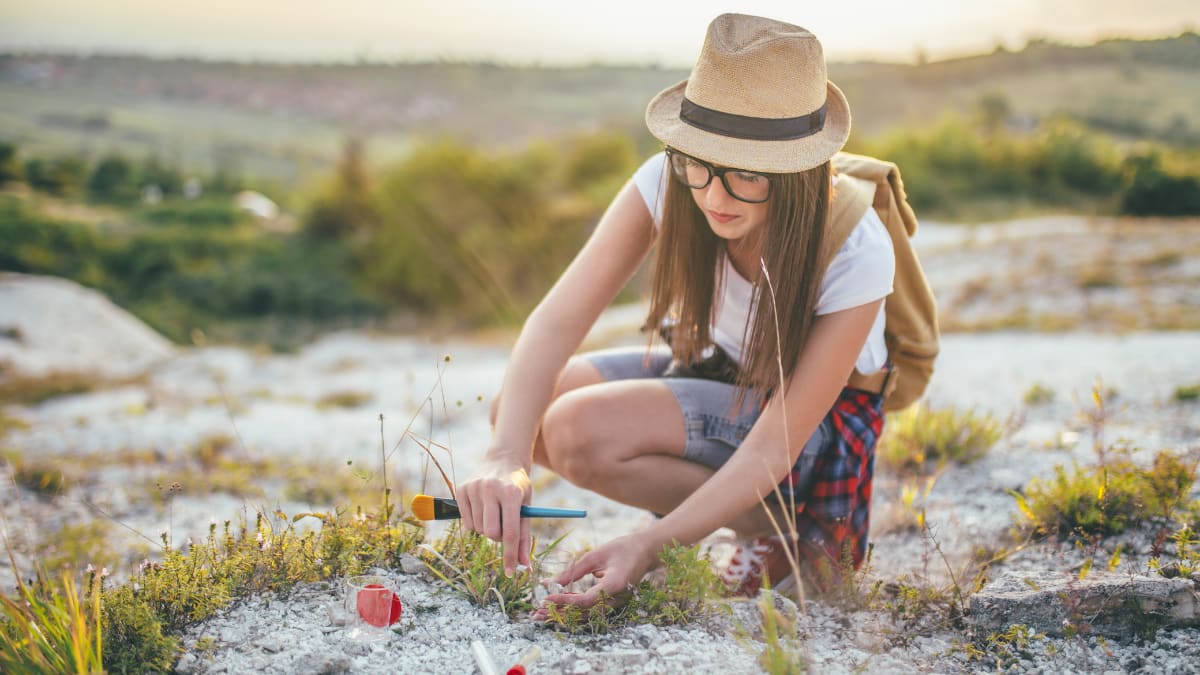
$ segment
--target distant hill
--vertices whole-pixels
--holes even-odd
[[[133,154],[153,153],[180,164],[262,173],[293,184],[328,166],[348,132],[367,136],[375,159],[397,156],[414,137],[447,134],[489,144],[520,145],[532,139],[605,127],[629,131],[651,147],[640,118],[652,94],[687,76],[687,70],[628,66],[520,67],[465,63],[321,65],[250,64],[112,56],[80,57],[57,54],[0,54],[0,138],[18,142],[24,155],[79,150],[92,154],[115,150]],[[1109,40],[1081,48],[1034,40],[1023,49],[915,65],[875,63],[830,64],[830,75],[846,93],[853,109],[855,136],[866,139],[899,128],[928,126],[950,112],[970,116],[984,100],[1001,107],[1015,124],[1035,125],[1039,119],[1061,113],[1125,139],[1150,138],[1181,144],[1200,144],[1200,36],[1193,32],[1157,40]]]

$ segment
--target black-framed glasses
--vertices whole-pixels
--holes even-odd
[[[666,152],[673,176],[683,184],[694,189],[702,189],[708,186],[714,176],[718,176],[727,193],[739,200],[749,203],[764,203],[770,196],[771,179],[769,175],[727,167],[718,167],[670,148],[666,148]]]

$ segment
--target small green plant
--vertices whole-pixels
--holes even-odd
[[[1003,435],[1003,426],[988,414],[978,415],[971,411],[958,411],[954,407],[935,410],[922,404],[889,416],[876,455],[888,466],[901,470],[925,471],[949,462],[969,463],[983,457]]]
[[[144,672],[131,665],[145,662],[169,665],[145,668],[151,671],[168,670],[179,644],[174,636],[188,626],[209,617],[240,596],[263,591],[285,592],[297,583],[360,573],[373,566],[390,567],[398,565],[399,555],[411,551],[423,536],[423,528],[406,518],[388,522],[359,510],[352,517],[341,513],[302,513],[290,518],[278,511],[271,517],[258,513],[252,528],[246,523],[235,529],[228,520],[220,531],[214,521],[205,540],[191,543],[186,552],[164,546],[166,554],[161,562],[144,562],[127,583],[104,593],[106,662],[112,672],[124,672],[111,664],[131,664],[127,672]],[[294,525],[304,518],[318,518],[323,525],[318,531],[299,531]]]
[[[1112,458],[1100,466],[1081,468],[1077,464],[1070,473],[1061,465],[1055,467],[1055,476],[1048,480],[1033,478],[1026,487],[1023,494],[1012,493],[1024,518],[1021,527],[1036,535],[1078,536],[1083,538],[1115,534],[1156,517],[1170,520],[1177,511],[1195,507],[1189,500],[1189,493],[1196,476],[1196,462],[1189,463],[1165,449],[1156,455],[1152,466],[1143,469],[1124,457]]]
[[[775,605],[773,592],[765,588],[760,594],[757,601],[762,619],[763,639],[764,647],[758,655],[757,661],[762,668],[772,675],[798,675],[804,672],[804,664],[799,650],[794,617],[785,616]]]
[[[1194,384],[1192,385],[1183,385],[1176,387],[1173,394],[1173,398],[1176,402],[1181,403],[1200,400],[1200,384]]]
[[[17,594],[15,598],[0,594],[0,671],[13,674],[56,673],[98,674],[104,670],[101,625],[100,575],[93,574],[86,590],[81,593],[71,573],[65,573],[56,581],[50,581],[39,571],[36,582],[28,584],[18,579]]]
[[[347,391],[336,391],[328,394],[320,398],[316,403],[317,409],[342,408],[356,408],[364,405],[373,399],[373,395],[367,392]]]
[[[423,545],[419,547],[423,557],[433,574],[480,607],[486,607],[494,602],[499,604],[501,611],[511,618],[521,612],[533,610],[533,585],[539,577],[545,557],[557,547],[562,536],[531,557],[532,568],[519,568],[510,578],[503,573],[502,545],[478,533],[462,530],[456,522],[443,538],[433,546]]]
[[[1166,538],[1173,542],[1175,546],[1175,560],[1163,565],[1161,557],[1156,550],[1155,555],[1148,561],[1148,567],[1162,576],[1169,578],[1181,577],[1189,577],[1200,571],[1200,539],[1191,525],[1185,524]]]
[[[687,623],[728,608],[718,601],[724,594],[724,586],[713,569],[712,563],[701,551],[699,546],[688,547],[676,545],[664,549],[660,556],[662,568],[639,582],[625,599],[603,597],[591,608],[583,608],[573,605],[547,605],[547,624],[572,633],[600,634],[634,623],[648,623],[659,626]]]
[[[1004,632],[992,632],[980,642],[962,643],[958,645],[966,654],[968,661],[992,661],[998,671],[1004,671],[1016,665],[1020,660],[1030,658],[1032,654],[1030,648],[1033,642],[1044,640],[1046,636],[1023,624],[1012,624]]]
[[[40,497],[48,499],[62,493],[68,482],[60,464],[43,459],[27,460],[19,451],[7,451],[3,453],[3,462],[12,467],[12,480],[19,486],[31,491]]]
[[[1023,398],[1025,404],[1029,406],[1041,406],[1052,402],[1055,397],[1055,392],[1051,389],[1040,383],[1034,382],[1025,392]]]
[[[34,548],[40,565],[46,569],[55,570],[65,567],[82,569],[84,565],[91,564],[95,567],[115,569],[120,560],[119,554],[112,549],[110,539],[113,528],[109,520],[95,519],[88,521],[67,523],[46,540],[38,543]]]

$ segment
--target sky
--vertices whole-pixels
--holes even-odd
[[[699,52],[707,24],[715,15],[730,11],[769,16],[802,26],[819,36],[829,60],[882,60],[912,62],[919,50],[932,59],[990,51],[998,45],[1017,50],[1031,38],[1042,37],[1070,43],[1088,43],[1104,37],[1160,37],[1200,28],[1200,2],[1194,0],[912,0],[905,2],[870,0],[805,3],[794,0],[749,2],[614,0],[497,0],[123,0],[0,0],[0,50],[144,53],[156,56],[243,60],[296,61],[488,60],[510,63],[570,64],[600,62],[689,66]]]

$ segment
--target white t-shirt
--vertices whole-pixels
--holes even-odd
[[[891,293],[895,267],[895,260],[890,236],[873,208],[869,208],[832,260],[825,274],[819,293],[815,311],[818,316],[852,308],[884,298]],[[716,292],[712,333],[714,342],[742,365],[742,340],[754,294],[754,286],[737,272],[728,257],[724,256],[724,271],[718,276],[722,281]],[[667,178],[665,154],[659,153],[647,160],[636,172],[633,179],[654,219],[656,227],[660,226]],[[874,373],[886,364],[887,350],[884,338],[884,309],[882,305],[856,363],[856,369],[863,374]]]

